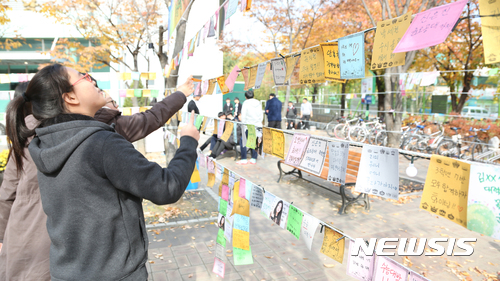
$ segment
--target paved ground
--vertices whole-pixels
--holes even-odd
[[[233,160],[234,152],[228,152],[220,161],[226,166],[253,182],[258,183],[274,194],[285,199],[318,218],[335,226],[354,237],[372,238],[397,237],[409,237],[425,238],[450,237],[460,238],[469,237],[478,238],[478,242],[474,244],[475,252],[471,257],[412,257],[406,262],[411,269],[424,274],[431,280],[461,280],[456,275],[473,280],[486,280],[487,273],[493,278],[500,269],[500,241],[472,232],[447,220],[440,218],[418,208],[420,200],[416,195],[402,197],[401,203],[390,202],[376,198],[371,199],[372,209],[366,212],[361,206],[348,209],[348,215],[337,215],[338,207],[341,202],[340,196],[302,180],[287,175],[280,184],[276,183],[277,177],[276,157],[259,158],[257,165],[237,166]],[[346,274],[347,247],[344,256],[344,263],[340,264],[320,253],[323,234],[317,229],[311,252],[309,251],[302,240],[296,240],[293,235],[273,224],[261,214],[258,209],[251,207],[250,243],[255,264],[235,267],[232,263],[232,245],[227,242],[226,280],[355,280]],[[149,230],[150,240],[148,269],[150,273],[149,280],[207,280],[222,279],[212,273],[215,251],[215,240],[217,233],[217,228],[209,222],[201,222],[160,229]],[[419,171],[417,178],[424,182],[428,160],[420,160],[415,163]],[[401,177],[408,164],[401,159],[399,169]],[[403,263],[403,257],[394,257],[397,261]],[[205,182],[206,174],[202,172],[202,182]],[[305,178],[317,181],[312,175]]]

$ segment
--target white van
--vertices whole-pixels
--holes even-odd
[[[462,110],[462,114],[460,114],[464,117],[468,117],[476,119],[489,118],[491,118],[491,116],[487,109],[481,107],[469,106],[465,106]]]

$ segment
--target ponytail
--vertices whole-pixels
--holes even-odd
[[[13,99],[8,105],[6,115],[6,130],[8,139],[10,140],[9,145],[9,159],[13,152],[13,154],[18,174],[23,168],[23,158],[26,158],[24,151],[27,139],[34,134],[34,130],[30,130],[26,125],[24,118],[32,112],[29,109],[29,102],[22,97],[26,96],[24,94]]]

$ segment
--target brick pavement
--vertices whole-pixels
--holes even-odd
[[[372,238],[395,237],[413,237],[422,238],[453,237],[457,238],[470,237],[478,238],[472,257],[411,257],[411,269],[420,272],[425,271],[430,280],[460,280],[451,271],[454,267],[447,266],[447,261],[458,262],[458,270],[469,272],[471,280],[483,280],[484,276],[468,271],[469,267],[477,267],[490,273],[494,273],[500,270],[500,244],[493,239],[470,231],[449,221],[419,209],[420,198],[413,199],[408,204],[397,205],[384,200],[372,199],[372,210],[368,212],[356,207],[348,210],[348,215],[337,215],[338,207],[341,202],[340,196],[292,176],[286,176],[280,185],[276,183],[277,177],[276,157],[267,157],[263,160],[259,158],[257,165],[237,166],[233,160],[231,151],[226,157],[219,159],[222,164],[250,180],[261,185],[274,194],[296,205],[303,210],[326,222],[330,223],[354,237]],[[302,240],[298,240],[288,232],[275,225],[261,214],[258,209],[251,207],[250,243],[255,264],[242,266],[233,265],[231,252],[227,253],[225,280],[355,280],[345,274],[348,247],[346,247],[343,265],[319,253],[323,237],[318,228],[313,243],[312,251],[309,251]],[[213,224],[205,223],[167,229],[149,231],[150,239],[149,255],[151,263],[146,264],[150,273],[149,280],[222,280],[211,272],[215,254],[215,240],[218,230]],[[402,263],[404,258],[396,256],[395,260]],[[206,174],[202,172],[202,181],[206,182]],[[232,250],[231,244],[227,243],[226,250]],[[304,177],[316,180],[313,176]]]

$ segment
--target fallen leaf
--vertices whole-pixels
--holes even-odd
[[[441,233],[443,234],[440,234],[440,235],[445,237],[449,237],[449,235],[445,234]]]
[[[189,277],[187,278],[192,278],[193,276],[193,274],[191,274],[187,276]]]
[[[232,253],[232,250],[228,250],[225,252],[229,253]]]
[[[265,256],[266,258],[271,259],[274,257],[272,256]]]
[[[197,238],[194,237],[190,237],[194,240]]]
[[[462,271],[461,274],[465,276],[470,276],[470,274],[468,272],[464,271]]]
[[[324,267],[328,268],[332,268],[336,266],[335,264],[324,264]]]

